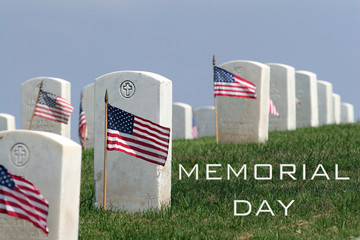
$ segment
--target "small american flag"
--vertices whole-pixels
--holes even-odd
[[[300,105],[300,100],[296,98],[295,99],[295,103],[298,104],[299,103]]]
[[[55,95],[51,93],[40,90],[39,98],[37,104],[35,108],[34,116],[36,116],[63,123],[67,124],[70,116],[74,108],[71,105],[67,100],[61,97]]]
[[[199,138],[198,137],[198,132],[195,119],[194,111],[193,110],[192,119],[192,135],[193,139]]]
[[[108,119],[107,142],[107,149],[121,151],[133,156],[163,166],[167,158],[170,138],[170,129],[159,125],[143,118],[134,115],[108,104]]]
[[[84,144],[84,140],[87,139],[88,139],[88,135],[87,124],[84,111],[83,110],[82,103],[82,99],[81,99],[80,103],[80,107],[79,124],[79,130],[78,128],[79,138],[82,146]]]
[[[214,96],[227,96],[231,97],[250,98],[255,98],[256,100],[256,95],[255,91],[256,89],[256,85],[247,80],[229,72],[221,68],[214,66]]]
[[[32,222],[34,226],[41,229],[48,236],[49,230],[47,227],[47,219],[49,207],[47,200],[43,196],[35,186],[30,182],[22,177],[10,174],[4,166],[0,165],[0,213],[4,213],[11,216],[20,218]]]
[[[269,106],[270,104],[269,109],[269,113],[278,117],[280,117],[280,116],[271,98],[269,98]]]

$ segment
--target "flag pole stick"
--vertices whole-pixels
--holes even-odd
[[[218,139],[218,126],[217,111],[216,97],[214,95],[214,99],[215,115],[215,119],[216,135],[216,142],[217,144],[219,140]],[[215,80],[215,66],[216,64],[215,55],[213,55],[213,83]]]
[[[34,117],[34,115],[37,103],[38,103],[40,92],[42,88],[43,84],[43,79],[40,84],[38,93],[36,102],[34,108],[32,116],[29,127],[29,130],[31,130]]]
[[[82,128],[83,132],[82,130],[83,136],[82,135],[83,139],[83,144],[84,142],[83,146],[85,151],[86,149],[86,132],[85,132],[86,130],[85,125],[82,126],[83,130]],[[81,106],[83,110],[83,92],[81,92]]]
[[[108,118],[107,120],[108,110],[108,93],[106,89],[105,98],[105,133],[104,150],[104,184],[103,189],[103,209],[105,212],[106,208],[106,197],[107,179],[107,126]]]

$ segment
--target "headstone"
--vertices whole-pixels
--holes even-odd
[[[86,147],[89,148],[94,148],[94,88],[95,84],[93,83],[84,87],[83,98],[83,108],[85,113],[86,123],[87,121],[88,138],[86,141]]]
[[[354,108],[352,104],[346,103],[341,103],[341,123],[353,123],[354,121]]]
[[[333,105],[333,111],[334,117],[333,117],[335,125],[336,124],[340,124],[341,120],[341,98],[339,94],[332,93]]]
[[[146,119],[165,127],[172,128],[172,82],[168,79],[155,73],[136,71],[120,71],[104,75],[96,79],[95,84],[95,147],[94,152],[95,158],[94,162],[95,186],[95,200],[97,206],[103,206],[104,142],[105,135],[104,130],[104,121],[105,107],[104,98],[106,89],[108,90],[109,104],[135,115]],[[107,151],[107,206],[126,210],[132,212],[145,210],[155,208],[159,209],[163,206],[170,204],[171,194],[171,139],[165,167],[139,159],[119,151]]]
[[[318,101],[319,121],[319,125],[323,125],[332,124],[333,122],[333,117],[332,96],[332,84],[329,82],[319,80],[317,81],[318,93]]]
[[[215,122],[215,110],[214,106],[209,106],[205,107],[196,108],[194,112],[195,116],[195,121],[197,128],[198,133],[198,137],[215,137],[216,135]]]
[[[43,80],[43,90],[64,98],[70,102],[71,93],[70,88],[70,83],[62,79],[57,78],[45,77],[39,77],[37,78],[33,78],[21,84],[22,92],[21,115],[21,125],[22,129],[29,129],[29,127],[36,103],[37,98],[40,84]],[[43,118],[35,116],[33,122],[31,130],[36,130],[49,132],[58,134],[65,137],[70,138],[70,129],[71,117],[69,120],[68,124],[53,121]]]
[[[79,210],[80,196],[81,164],[81,146],[67,138],[51,133],[37,131],[19,130],[9,131],[0,132],[0,162],[10,173],[24,177],[35,185],[47,200],[49,204],[49,211],[47,221],[47,225],[49,229],[49,234],[47,237],[43,231],[36,227],[30,222],[22,219],[9,216],[5,214],[0,214],[0,225],[1,239],[27,240],[44,239],[78,239]]]
[[[296,106],[296,128],[305,127],[309,126],[314,127],[318,126],[319,122],[318,111],[318,103],[317,78],[316,74],[306,71],[296,71],[295,75],[296,97],[300,102]]]
[[[172,104],[172,114],[173,112],[172,121],[172,139],[192,139],[192,108],[190,105],[183,103],[179,103],[177,102]]]
[[[219,67],[251,82],[256,85],[256,99],[235,97],[219,96],[216,97],[218,125],[218,139],[219,143],[239,143],[262,142],[267,141],[268,137],[269,111],[269,98],[270,76],[270,68],[266,65],[261,63],[250,61],[230,61],[219,66]]]
[[[9,114],[4,113],[0,113],[0,131],[11,130],[15,130],[15,117]]]
[[[270,68],[270,96],[280,116],[278,117],[270,114],[269,119],[269,131],[278,130],[292,130],[296,129],[296,118],[295,85],[295,70],[293,67],[281,64],[270,63],[272,64],[267,64]]]

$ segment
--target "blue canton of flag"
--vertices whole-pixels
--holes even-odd
[[[141,159],[164,166],[167,158],[170,136],[170,128],[163,127],[157,124],[143,118],[134,115],[108,104],[108,112],[107,149],[121,151]]]

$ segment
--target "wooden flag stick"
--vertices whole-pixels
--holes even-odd
[[[34,108],[32,116],[30,123],[29,130],[31,130],[34,117],[34,115],[37,103],[38,103],[40,92],[42,88],[43,84],[43,79],[40,84],[38,93],[36,102]]]
[[[106,197],[107,179],[107,126],[108,118],[107,120],[108,110],[108,93],[106,89],[105,98],[105,133],[104,150],[104,184],[103,189],[103,209],[105,212],[106,208]]]
[[[216,97],[214,95],[214,99],[215,115],[215,119],[216,135],[216,143],[218,143],[218,126],[217,111]],[[215,67],[216,63],[215,59],[215,55],[213,55],[213,83],[215,80]]]
[[[84,129],[82,129],[83,137],[82,135],[83,139],[83,147],[85,151],[86,149],[86,128],[85,123],[82,128]],[[83,110],[83,92],[81,92],[81,106]]]

